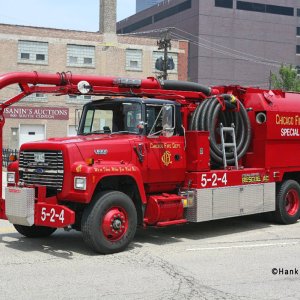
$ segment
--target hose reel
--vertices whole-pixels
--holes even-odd
[[[223,165],[223,155],[220,134],[220,126],[227,127],[234,126],[235,135],[236,137],[236,150],[238,159],[240,159],[246,152],[249,146],[251,138],[251,127],[247,112],[242,103],[232,95],[223,94],[205,100],[197,107],[192,116],[190,123],[190,130],[205,131],[209,131],[210,135],[210,146],[211,164],[215,167],[219,167]],[[235,163],[234,154],[230,149],[226,149],[226,158],[228,165],[232,165]],[[230,143],[231,136],[229,135],[225,135],[225,141]]]

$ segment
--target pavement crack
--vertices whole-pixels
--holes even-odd
[[[164,299],[188,299],[204,299],[202,300],[211,299],[249,299],[245,297],[236,296],[202,284],[194,277],[192,273],[188,274],[184,269],[180,269],[161,257],[145,255],[144,260],[147,260],[147,264],[155,267],[161,269],[168,277],[172,279],[173,284],[174,288],[173,291],[169,291],[168,295],[164,295]]]

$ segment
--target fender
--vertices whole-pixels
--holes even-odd
[[[91,202],[91,195],[93,195],[98,184],[102,179],[107,177],[124,176],[128,176],[132,178],[137,185],[140,195],[142,203],[145,204],[147,203],[146,193],[144,188],[142,176],[139,168],[132,164],[122,164],[118,163],[104,164],[93,164],[91,167],[84,162],[78,162],[72,165],[71,172],[73,178],[76,176],[83,177],[87,177],[87,189],[84,191],[79,191],[72,189],[69,194],[67,198],[75,201],[87,203]]]

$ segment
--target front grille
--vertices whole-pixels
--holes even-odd
[[[29,184],[43,185],[47,187],[52,189],[61,190],[63,182],[64,172],[63,158],[62,151],[21,151],[19,156],[19,160],[20,182],[31,185]],[[42,154],[44,159],[37,159],[37,154]]]

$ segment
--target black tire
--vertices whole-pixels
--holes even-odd
[[[297,181],[291,180],[286,180],[277,187],[276,202],[276,210],[274,216],[276,221],[282,224],[291,224],[296,223],[300,216],[300,187]]]
[[[29,238],[34,238],[47,237],[54,233],[56,230],[56,228],[47,227],[41,226],[34,226],[36,225],[30,226],[26,226],[14,224],[15,229],[21,234]]]
[[[105,254],[110,254],[123,251],[133,239],[137,228],[137,214],[135,206],[131,199],[124,193],[116,191],[106,191],[97,194],[90,205],[85,208],[82,218],[81,227],[84,241],[91,249],[98,253]]]

